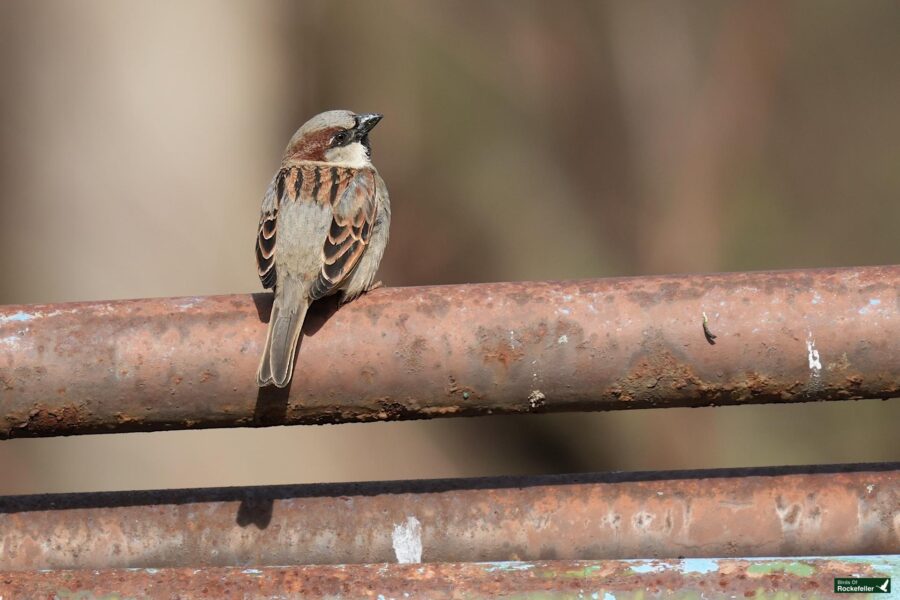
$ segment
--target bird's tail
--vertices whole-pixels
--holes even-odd
[[[294,281],[286,280],[278,282],[271,314],[266,342],[257,375],[257,381],[259,388],[271,383],[280,388],[287,386],[291,379],[294,363],[294,355],[309,304],[305,288]]]

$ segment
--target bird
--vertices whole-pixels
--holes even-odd
[[[280,167],[272,179],[263,198],[255,248],[258,275],[265,289],[274,288],[274,299],[264,348],[257,373],[257,386],[287,387],[292,377],[295,352],[307,311],[311,302],[339,293],[339,302],[343,304],[380,285],[375,276],[388,241],[391,212],[388,192],[383,180],[372,163],[369,133],[382,120],[383,114],[332,110],[314,116],[298,129],[285,148]]]

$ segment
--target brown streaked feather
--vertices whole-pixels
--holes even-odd
[[[293,182],[293,198],[294,202],[302,196],[302,188],[304,181],[304,175],[302,169],[291,169],[294,171]]]
[[[265,289],[274,288],[277,281],[277,275],[274,258],[277,226],[277,215],[281,200],[285,193],[286,179],[288,174],[287,170],[283,169],[277,174],[274,184],[268,190],[260,220],[256,242],[256,258],[259,277]]]
[[[275,259],[278,209],[285,202],[315,202],[332,206],[333,218],[323,249],[324,265],[312,289],[312,299],[318,299],[333,292],[352,270],[364,252],[375,215],[375,193],[374,174],[369,170],[358,170],[341,167],[303,164],[281,168],[270,191],[273,197],[268,210],[263,210],[258,228],[256,255],[259,276],[264,288],[273,288],[277,282]]]
[[[333,205],[333,219],[323,249],[324,264],[320,273],[310,291],[310,297],[315,300],[334,292],[353,270],[366,248],[377,211],[375,177],[373,171],[366,169],[355,170],[339,168],[332,170],[331,178],[333,183],[335,174],[340,174],[339,189],[335,194],[337,201]],[[348,178],[345,174],[352,174],[352,178]]]
[[[277,279],[277,274],[274,261],[274,226],[271,238],[267,238],[263,232],[265,224],[260,227],[260,232],[257,239],[256,256],[258,268],[258,274],[264,288],[269,289],[275,286]],[[266,221],[276,221],[274,216]]]
[[[329,202],[332,206],[335,204],[340,185],[340,170],[336,167],[332,167],[330,170],[331,179],[331,183],[329,187]]]

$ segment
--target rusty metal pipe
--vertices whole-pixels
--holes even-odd
[[[900,266],[820,270],[655,277],[558,282],[486,284],[378,290],[336,311],[334,303],[320,305],[310,313],[290,390],[257,389],[254,378],[271,303],[269,294],[3,307],[0,317],[0,438],[210,427],[332,423],[461,415],[715,405],[895,397],[900,393]]]
[[[492,598],[568,598],[699,598],[774,597],[833,598],[835,578],[878,578],[877,585],[900,572],[900,556],[882,556],[787,559],[655,560],[614,561],[562,561],[413,565],[354,565],[246,568],[102,570],[0,573],[0,596],[7,598],[76,598],[83,600],[118,598],[143,598],[187,600],[317,598],[402,598],[406,599],[465,598],[469,599]],[[870,597],[866,593],[849,597]]]
[[[519,560],[769,556],[896,553],[900,548],[900,464],[812,467],[399,482],[0,497],[0,570],[376,563],[417,560],[429,563]]]

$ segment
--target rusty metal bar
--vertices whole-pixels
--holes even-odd
[[[330,423],[461,415],[759,403],[896,397],[900,389],[900,266],[800,271],[632,278],[548,283],[506,283],[378,290],[336,311],[334,303],[318,306],[309,316],[291,391],[257,390],[254,377],[272,299],[268,294],[3,307],[0,317],[0,438],[188,428]],[[704,334],[704,314],[713,338]]]
[[[729,598],[744,597],[863,598],[869,594],[834,595],[835,578],[878,578],[877,585],[885,585],[883,580],[900,575],[900,556],[885,556],[779,559],[719,559],[604,561],[562,561],[413,565],[352,565],[248,568],[98,570],[0,573],[0,598],[76,598],[83,600],[122,598],[197,600],[229,598],[260,599],[308,598],[379,598],[412,599],[461,598],[574,599]]]
[[[0,570],[375,563],[415,560],[429,563],[521,560],[771,556],[894,553],[900,551],[900,531],[896,521],[900,506],[900,463],[894,464],[535,477],[288,486],[0,497]]]

